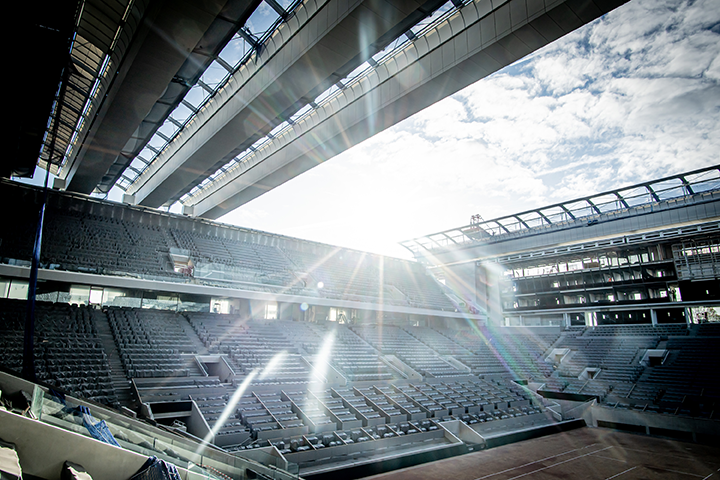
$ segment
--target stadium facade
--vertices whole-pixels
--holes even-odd
[[[417,261],[402,260],[58,191],[50,192],[38,278],[34,361],[37,380],[49,388],[32,402],[48,426],[77,431],[67,414],[57,415],[58,390],[105,419],[120,446],[139,457],[153,454],[187,469],[191,463],[216,465],[220,472],[241,477],[289,470],[304,477],[361,476],[588,424],[705,443],[717,440],[717,364],[718,248],[720,169],[716,166],[402,242],[417,256]],[[3,181],[2,199],[18,205],[7,217],[15,229],[0,244],[3,320],[3,370],[19,375],[23,365],[23,330],[36,214],[43,190]],[[160,431],[99,407],[100,403],[153,421]],[[3,391],[32,390],[24,381],[5,375]],[[193,451],[193,442],[203,438],[216,446]],[[27,437],[13,438],[28,455]],[[27,427],[9,423],[8,432]]]
[[[480,219],[466,226],[403,242],[420,261],[428,265],[458,291],[467,291],[485,310],[493,322],[506,325],[580,325],[694,323],[717,315],[704,307],[715,305],[720,298],[717,281],[718,227],[717,170],[715,166],[565,202],[488,221]]]
[[[30,176],[37,165],[57,176],[49,191],[0,179],[4,226],[0,239],[0,458],[18,458],[26,476],[54,480],[66,460],[81,464],[96,478],[129,479],[152,455],[179,467],[182,478],[310,478],[357,477],[589,425],[702,443],[718,443],[718,271],[720,179],[716,166],[487,221],[474,217],[472,224],[402,243],[416,258],[409,261],[218,223],[213,220],[435,102],[517,60],[624,3],[606,0],[310,1],[243,0],[177,1],[85,0],[68,9],[61,1],[17,6],[26,52],[18,66],[30,95],[12,96],[9,110],[18,114],[11,132],[14,147],[0,173],[3,177]],[[115,188],[124,192],[122,205],[103,199]],[[3,472],[17,475],[17,464],[1,464]],[[171,205],[181,206],[183,216],[166,212]]]

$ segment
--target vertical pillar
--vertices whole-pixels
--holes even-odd
[[[688,307],[687,307],[684,309],[686,325],[687,323],[688,325],[688,326],[693,323],[692,312],[690,308]]]
[[[571,326],[571,322],[570,315],[566,312],[564,313],[563,314],[563,324],[564,328],[568,328]]]
[[[651,322],[653,326],[657,326],[658,322],[657,317],[657,312],[655,309],[651,309],[650,311],[651,317]]]

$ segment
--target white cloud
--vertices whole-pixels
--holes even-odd
[[[473,85],[270,192],[224,218],[236,224],[382,253],[403,254],[395,242],[467,224],[471,215],[479,213],[488,219],[717,163],[720,137],[720,4],[716,0],[678,1],[634,0],[589,25],[565,37],[520,62]]]

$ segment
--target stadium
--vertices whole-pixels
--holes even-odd
[[[713,478],[719,473],[720,261],[720,165],[709,165],[487,219],[473,213],[470,223],[403,241],[406,259],[220,222],[221,217],[425,109],[620,7],[625,2],[597,0],[416,1],[289,1],[265,0],[161,1],[87,0],[17,7],[26,55],[19,69],[34,73],[24,87],[35,94],[11,99],[13,152],[3,164],[0,192],[5,227],[0,235],[0,464],[1,478],[149,478],[151,468],[175,470],[182,479],[461,478]],[[39,186],[16,181],[41,171]],[[38,67],[37,52],[48,60]]]

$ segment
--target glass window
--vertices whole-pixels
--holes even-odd
[[[179,128],[178,126],[171,121],[170,120],[166,120],[162,126],[158,129],[159,132],[169,138],[173,138],[172,137]]]
[[[73,304],[83,305],[87,305],[89,300],[90,294],[90,287],[84,286],[71,286],[70,290],[70,294],[68,303]]]
[[[173,112],[171,116],[177,121],[182,124],[191,116],[193,112],[188,107],[181,103]]]
[[[209,86],[214,89],[230,74],[222,65],[220,65],[217,61],[213,61],[201,77],[202,81]]]
[[[262,2],[247,21],[245,27],[249,30],[251,34],[260,39],[274,24],[278,20],[279,16],[277,12],[265,2]]]
[[[366,61],[359,66],[355,69],[343,79],[343,83],[346,84],[353,79],[370,68],[370,64]]]
[[[152,135],[154,136],[150,139],[149,144],[153,147],[158,150],[163,150],[161,149],[165,146],[166,142],[163,138],[158,135]]]
[[[103,295],[103,289],[94,287],[92,289],[91,287],[89,299],[90,304],[100,304],[102,303]]]
[[[146,163],[141,159],[137,157],[131,162],[130,166],[136,169],[136,170],[141,171],[146,167]],[[155,155],[154,154],[151,150],[147,149],[144,149],[141,153],[141,155],[150,153],[152,155],[149,157],[144,157],[147,158],[151,158]]]
[[[209,93],[203,88],[199,85],[194,85],[186,95],[183,99],[195,107],[199,108],[209,96]]]
[[[235,67],[240,63],[251,50],[251,46],[241,37],[236,35],[223,49],[218,56],[228,64]],[[220,64],[217,65],[225,70]],[[213,62],[214,65],[217,62]]]

